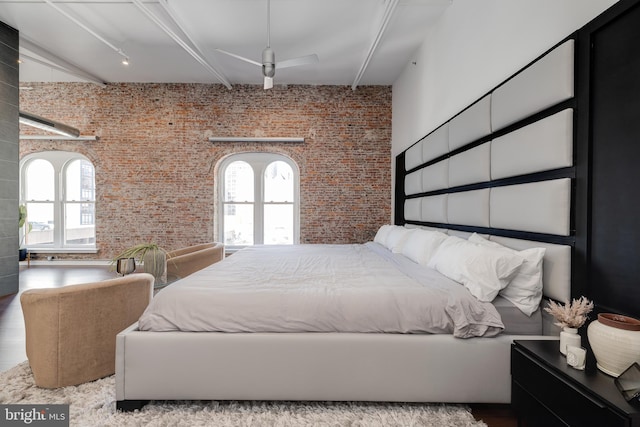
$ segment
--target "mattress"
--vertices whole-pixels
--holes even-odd
[[[502,334],[515,335],[543,335],[543,325],[541,308],[539,308],[530,316],[527,315],[509,301],[498,295],[492,303],[500,315],[505,328]]]
[[[376,243],[371,242],[361,245],[319,245],[257,246],[246,248],[220,262],[178,281],[158,293],[138,322],[141,331],[298,332],[445,333],[461,338],[480,336],[495,336],[505,329],[500,317],[493,304],[478,301],[464,287],[433,270],[419,265],[400,255],[392,253]]]

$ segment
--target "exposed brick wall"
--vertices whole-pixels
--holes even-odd
[[[231,91],[220,85],[190,84],[110,84],[103,88],[90,84],[66,83],[34,84],[20,94],[20,109],[78,127],[83,135],[98,135],[98,142],[64,141],[21,141],[20,156],[48,149],[81,152],[95,165],[97,190],[96,223],[97,255],[60,255],[61,258],[88,258],[109,259],[127,246],[152,240],[169,250],[188,245],[219,239],[214,225],[217,163],[228,154],[249,151],[278,152],[291,157],[300,168],[300,243],[357,243],[370,240],[379,226],[389,221],[391,213],[391,88],[386,86],[359,87],[355,92],[348,87],[326,86],[277,86],[268,91],[253,85],[236,85]],[[293,136],[306,138],[305,144],[209,143],[208,136]],[[23,134],[35,131],[23,126]]]

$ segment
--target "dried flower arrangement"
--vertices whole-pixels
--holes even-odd
[[[564,304],[559,304],[549,300],[548,302],[548,306],[544,308],[545,311],[553,316],[556,320],[555,324],[561,327],[578,328],[584,325],[584,324],[588,318],[588,314],[593,310],[594,304],[583,296],[578,299],[573,299],[571,303]]]

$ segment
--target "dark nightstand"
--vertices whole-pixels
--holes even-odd
[[[588,359],[586,371],[577,370],[567,365],[566,359],[559,351],[559,341],[538,341],[516,340],[512,346],[511,357],[512,389],[511,394],[512,406],[518,417],[519,425],[553,427],[551,426],[608,427],[619,426],[640,427],[640,409],[628,404],[616,388],[613,378],[597,370],[593,361]]]

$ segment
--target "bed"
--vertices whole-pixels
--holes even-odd
[[[453,278],[456,272],[446,269],[452,255],[435,257],[443,244],[426,262],[399,243],[400,237],[382,239],[382,226],[373,242],[354,246],[370,255],[363,281],[369,286],[363,294],[360,282],[351,284],[347,293],[357,309],[374,308],[354,321],[360,326],[343,329],[328,321],[309,327],[305,318],[292,330],[290,321],[281,329],[273,329],[273,319],[284,313],[272,312],[249,328],[238,319],[255,320],[244,314],[265,308],[249,290],[256,277],[267,277],[273,270],[256,270],[243,279],[242,268],[256,267],[255,253],[271,267],[280,263],[281,254],[254,248],[241,252],[173,284],[161,291],[151,305],[165,307],[165,312],[148,312],[135,324],[118,335],[116,345],[116,406],[124,411],[138,408],[149,400],[284,400],[443,402],[456,403],[510,403],[510,347],[514,339],[557,339],[558,333],[539,307],[530,315],[519,316],[511,303],[499,297],[479,304],[480,310],[498,311],[500,320],[516,313],[504,326],[479,320],[480,326],[440,325],[442,330],[428,330],[410,320],[394,329],[388,327],[398,319],[380,323],[385,303],[375,297],[388,273],[377,269],[383,263],[400,267],[398,275],[411,275],[411,262],[436,271],[440,285],[473,291]],[[543,249],[540,303],[543,297],[565,302],[571,298],[572,210],[574,170],[573,163],[573,84],[574,39],[566,40],[397,156],[393,233],[440,233],[457,245],[499,245],[514,252]],[[264,297],[298,309],[296,316],[317,308],[300,301],[297,273],[285,276],[295,280],[286,292]],[[217,305],[202,293],[209,283],[220,291],[217,295],[248,305]],[[202,304],[177,305],[184,289],[202,298]],[[329,245],[321,249],[335,255],[328,263],[348,260],[341,247]],[[216,322],[201,319],[207,306],[220,311]],[[297,253],[318,249],[303,245],[278,250]],[[336,304],[323,288],[327,307]],[[296,303],[283,302],[284,293]],[[222,321],[225,329],[210,328]],[[400,298],[419,304],[405,295]],[[428,265],[435,258],[443,262]]]
[[[449,402],[508,402],[510,398],[509,347],[514,338],[540,337],[544,329],[540,310],[527,317],[505,299],[492,303],[481,303],[462,286],[434,270],[419,266],[401,253],[395,253],[375,241],[362,245],[305,245],[297,247],[247,249],[175,283],[161,291],[138,323],[117,337],[117,387],[118,407],[125,410],[139,407],[145,400],[327,400]],[[473,313],[481,328],[466,326],[467,318],[459,319],[457,327],[444,322],[432,330],[425,330],[412,317],[386,318],[382,314],[395,304],[408,311],[406,296],[415,309],[427,311],[420,298],[421,287],[407,285],[403,278],[391,275],[418,274],[415,269],[437,279],[438,293],[449,295],[456,290],[476,302]],[[566,283],[567,247],[547,244],[545,272],[549,285]],[[347,279],[345,299],[325,289],[335,290],[334,276],[326,272],[331,270],[343,271],[344,264],[370,267],[368,275],[354,277],[350,267]],[[276,273],[290,270],[281,264],[296,264],[310,283],[331,282],[330,288],[304,285],[294,276]],[[410,292],[389,295],[387,280],[403,281],[400,287]],[[282,285],[273,292],[254,293],[273,280]],[[505,333],[500,322],[511,311],[510,321],[503,326],[524,334]],[[243,266],[246,270],[229,281],[224,278]],[[321,312],[336,305],[345,307],[344,311],[328,310],[328,317]],[[213,326],[207,324],[207,311],[215,312]],[[275,302],[280,311],[270,311],[267,301]],[[521,248],[541,243],[518,241]],[[316,259],[329,260],[317,270]],[[362,264],[354,253],[364,253]],[[484,307],[490,316],[479,316]],[[348,332],[339,329],[345,324],[346,316]],[[499,311],[502,316],[492,316],[493,310]],[[319,303],[317,289],[323,289]],[[426,300],[436,297],[428,291]],[[211,293],[207,286],[222,292]],[[185,300],[190,308],[183,311]],[[371,279],[363,285],[362,277]],[[408,283],[416,283],[408,275]]]

